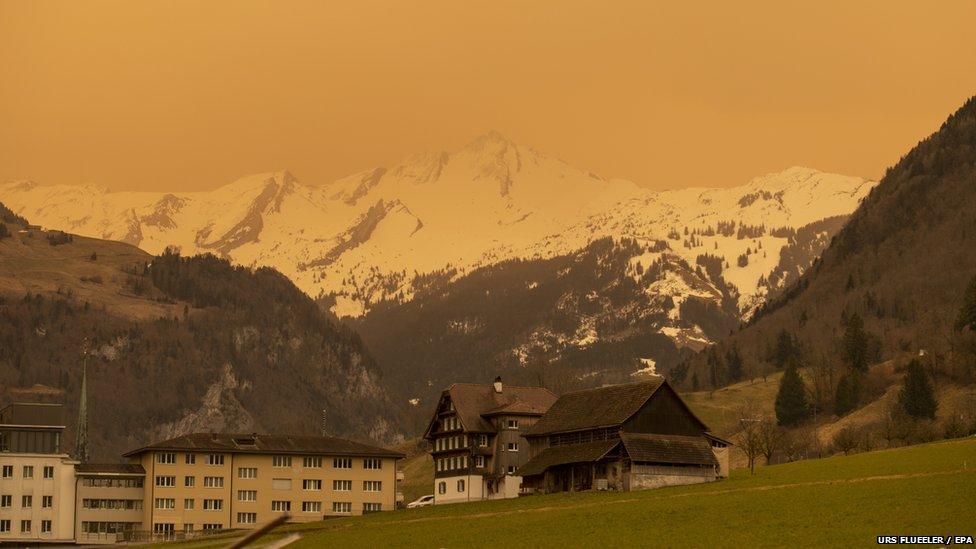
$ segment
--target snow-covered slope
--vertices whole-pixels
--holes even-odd
[[[510,258],[547,258],[572,252],[603,236],[630,237],[642,243],[669,240],[672,251],[694,265],[697,257],[705,253],[723,258],[723,278],[738,290],[739,307],[746,316],[767,292],[766,278],[778,265],[781,250],[790,244],[790,231],[824,218],[849,214],[875,182],[798,167],[760,177],[740,187],[653,192],[624,180],[609,180],[577,169],[493,132],[477,138],[460,151],[418,155],[390,168],[374,168],[325,185],[303,185],[287,171],[250,176],[209,192],[171,193],[112,192],[93,186],[42,186],[28,181],[0,184],[0,200],[35,223],[84,235],[126,241],[154,253],[175,245],[185,253],[213,252],[245,265],[272,265],[311,295],[334,295],[336,314],[359,315],[379,300],[412,299],[415,276],[452,269],[453,277]]]

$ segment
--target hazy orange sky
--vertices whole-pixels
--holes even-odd
[[[333,0],[309,2],[183,1],[0,2],[0,179],[34,179],[41,183],[95,183],[119,190],[192,190],[213,188],[246,174],[288,168],[307,184],[316,184],[418,152],[456,148],[491,128],[582,168],[655,188],[739,185],[754,176],[796,165],[874,178],[976,91],[976,1],[730,2],[456,1]]]

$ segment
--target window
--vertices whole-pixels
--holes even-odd
[[[34,474],[34,467],[25,465],[24,467],[23,465],[23,478],[33,478]]]
[[[0,497],[0,507],[11,507],[12,505],[12,496],[10,495],[3,495],[1,496]]]
[[[224,454],[207,454],[206,459],[206,465],[221,466],[224,464]]]
[[[380,492],[382,489],[382,481],[368,480],[363,482],[363,492]]]
[[[377,458],[367,458],[363,460],[363,468],[369,470],[380,470],[382,467],[382,460]]]
[[[307,456],[303,458],[303,468],[322,468],[322,456]]]
[[[140,499],[91,499],[85,498],[82,502],[82,507],[86,509],[99,509],[122,510],[131,510],[136,509],[141,510],[143,507],[143,501]]]
[[[155,498],[154,507],[157,509],[175,509],[175,498]]]
[[[352,480],[333,480],[333,488],[332,486],[333,491],[352,491]]]
[[[253,479],[257,478],[257,467],[243,467],[238,469],[238,478],[243,479]]]
[[[0,532],[10,532],[11,525],[11,521],[9,520],[0,520]]]
[[[449,431],[456,430],[460,428],[460,424],[459,420],[457,416],[450,416],[443,419],[443,431]]]
[[[465,490],[465,480],[461,479],[460,478],[457,482],[457,491],[460,492],[464,492]]]
[[[41,532],[44,533],[50,533],[52,530],[52,521],[50,520],[42,520],[41,523]]]
[[[176,464],[176,453],[156,453],[155,456],[157,464]]]
[[[322,508],[322,502],[318,501],[302,501],[302,512],[307,513],[320,513]]]
[[[209,532],[222,530],[224,525],[217,523],[204,523],[202,526],[203,531],[209,531]]]
[[[144,483],[143,478],[131,479],[99,478],[93,478],[87,477],[82,479],[82,485],[86,487],[106,487],[129,488],[142,488]],[[94,522],[91,524],[98,524],[100,523]]]
[[[184,523],[183,526],[183,532],[186,533],[190,533],[194,531],[194,524],[190,523]]]
[[[446,482],[442,482],[444,481],[438,483],[438,493],[441,494],[445,494],[446,492]]]
[[[222,505],[223,499],[203,499],[203,509],[206,510],[214,510],[214,511],[222,509]]]
[[[273,467],[292,467],[292,460],[290,456],[273,456],[272,463]]]
[[[517,452],[518,450],[518,443],[516,442],[511,442],[507,443],[507,451],[512,452]]]
[[[195,477],[193,476],[186,476],[184,480],[184,486],[187,487],[194,487],[195,485]]]
[[[292,490],[292,480],[284,478],[276,478],[272,480],[272,490]]]
[[[332,507],[332,511],[335,513],[342,513],[344,514],[352,512],[352,506],[351,502],[333,502]]]
[[[366,502],[368,503],[363,503],[363,513],[378,512],[382,510],[382,503],[370,503]]]
[[[47,479],[51,479],[54,478],[54,467],[52,466],[44,466],[43,469],[43,478]]]
[[[485,466],[485,456],[481,455],[478,455],[474,456],[474,466],[478,468],[484,468]]]
[[[22,508],[31,508],[32,506],[32,496],[30,495],[23,495],[22,498]]]
[[[174,523],[154,523],[153,528],[153,533],[172,533],[174,530]]]
[[[484,434],[480,434],[479,436],[478,434],[478,445],[481,447],[487,447],[488,445],[488,436]]]
[[[519,429],[519,424],[518,419],[508,419],[506,422],[506,428],[511,429],[515,430]]]
[[[53,496],[47,495],[43,496],[42,497],[42,508],[49,508],[53,507]]]
[[[271,501],[271,508],[272,512],[291,512],[291,501]]]
[[[176,483],[175,476],[155,476],[155,485],[159,487],[175,487]]]
[[[184,510],[193,510],[195,507],[195,500],[192,498],[185,498],[184,501]]]
[[[245,512],[241,513],[237,513],[237,522],[240,524],[255,524],[257,521],[257,513],[253,512]]]
[[[512,465],[509,465],[507,468],[507,474],[513,475],[516,473],[517,467]]]
[[[238,501],[257,501],[257,490],[238,490]]]
[[[206,476],[204,478],[203,486],[207,488],[222,488],[224,485],[224,477]]]
[[[191,465],[196,463],[196,455],[191,453],[186,453],[185,456],[185,463]]]
[[[322,479],[304,479],[302,482],[302,489],[307,491],[316,490],[322,490]]]
[[[20,529],[21,533],[30,533],[32,529],[32,524],[30,520],[21,520],[21,527]]]
[[[333,463],[333,467],[337,469],[352,469],[352,458],[334,458]]]
[[[13,466],[11,465],[5,465],[3,466],[2,467],[2,478],[9,478],[13,477]]]

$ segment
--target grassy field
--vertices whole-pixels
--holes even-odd
[[[116,314],[140,319],[179,315],[182,311],[183,305],[168,305],[155,300],[151,294],[140,296],[134,294],[125,284],[128,277],[126,270],[130,270],[152,260],[152,256],[133,246],[119,242],[74,236],[71,243],[55,246],[49,244],[45,232],[35,231],[30,235],[18,234],[16,226],[11,225],[12,237],[0,239],[0,295],[6,294],[21,297],[26,293],[70,296],[79,302],[88,302],[94,307],[104,307]]]
[[[508,547],[707,546],[822,546],[843,547],[875,545],[876,535],[976,535],[976,439],[968,439],[764,467],[751,477],[746,471],[735,471],[730,479],[711,484],[668,488],[645,492],[560,494],[401,511],[290,526],[260,541],[268,543],[296,530],[304,536],[292,547],[483,547],[503,545]],[[232,539],[227,538],[184,544],[180,547],[219,547]]]

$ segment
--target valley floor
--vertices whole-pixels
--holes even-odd
[[[731,478],[717,483],[640,492],[560,494],[400,511],[286,527],[262,539],[256,546],[269,544],[297,531],[303,537],[290,547],[577,547],[683,546],[692,547],[818,546],[847,547],[876,545],[876,536],[976,535],[976,437],[966,439],[758,468],[754,477],[745,470],[734,471]],[[233,536],[180,545],[197,548],[225,546]]]

